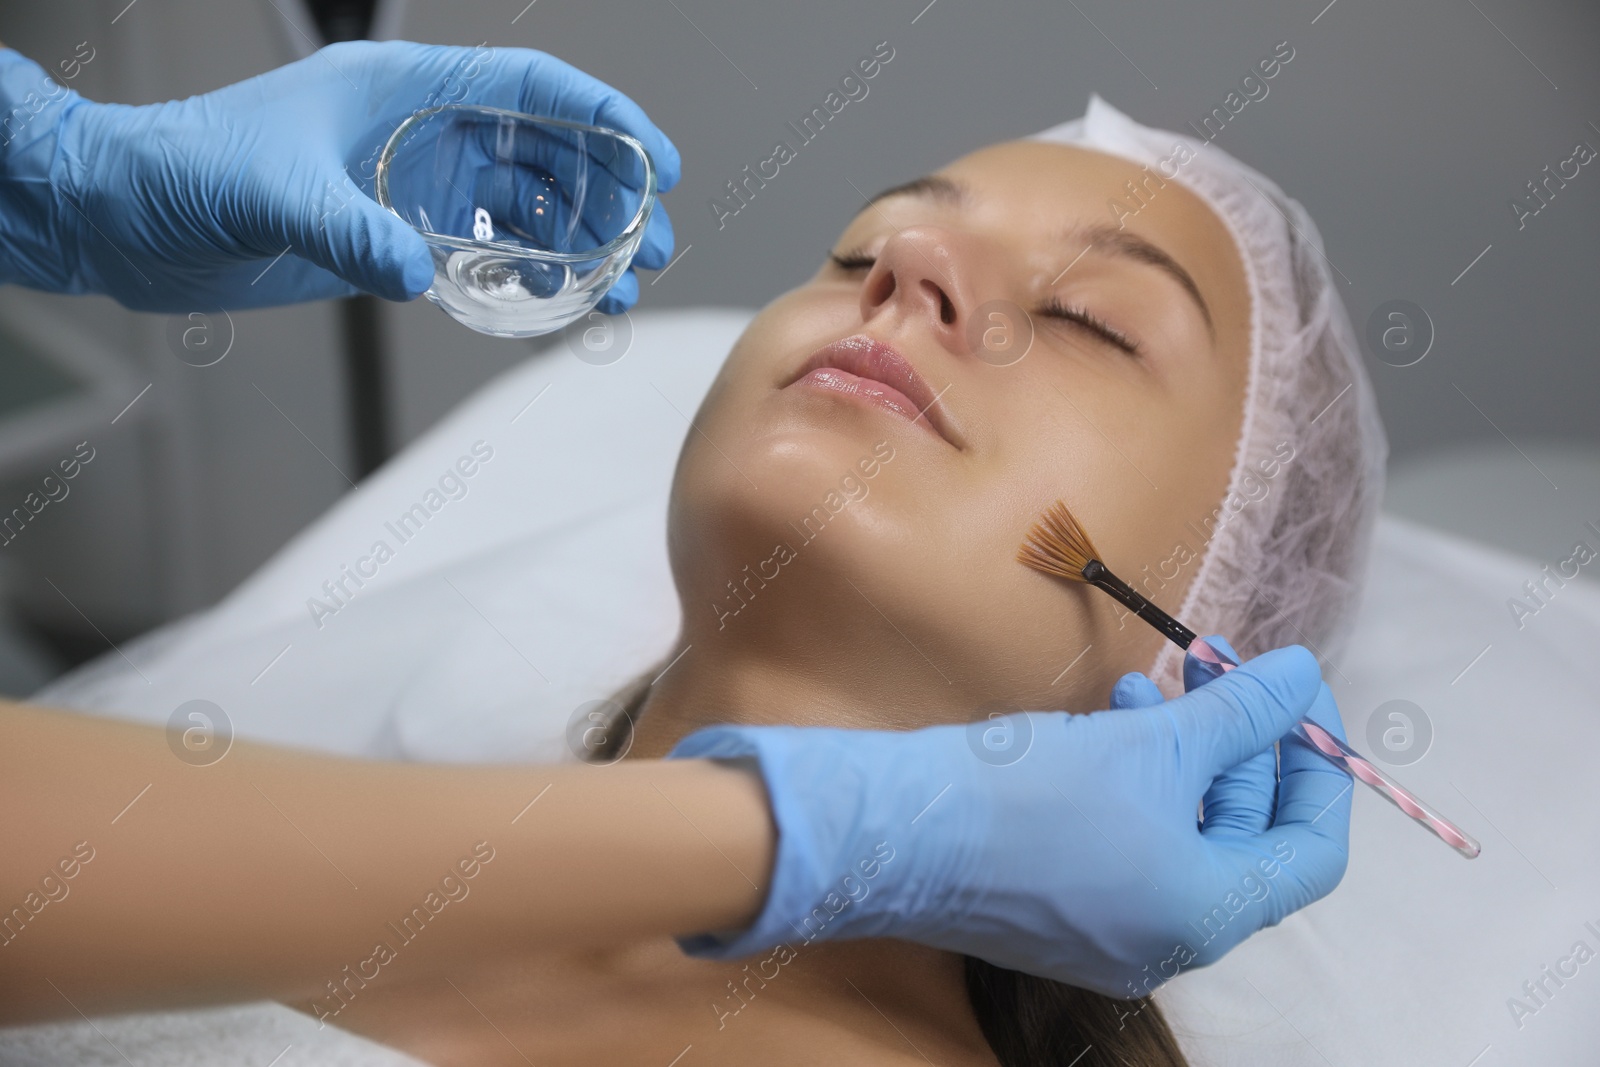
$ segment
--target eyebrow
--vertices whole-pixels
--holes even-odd
[[[1149,240],[1109,223],[1101,223],[1089,226],[1077,225],[1067,227],[1058,237],[1064,242],[1084,241],[1094,250],[1155,267],[1175,279],[1196,304],[1211,331],[1215,331],[1212,315],[1192,275],[1167,252]],[[975,197],[970,187],[946,176],[934,174],[920,177],[884,190],[871,197],[861,212],[893,196],[911,196],[922,197],[954,207],[970,206]]]
[[[896,196],[923,196],[951,206],[963,206],[971,202],[971,192],[967,186],[945,176],[936,174],[920,177],[886,189],[872,196],[861,209],[861,212],[885,199]]]

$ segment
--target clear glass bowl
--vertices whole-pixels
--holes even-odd
[[[639,140],[618,131],[476,105],[449,105],[417,112],[398,127],[385,146],[376,168],[377,202],[415,228],[429,245],[435,265],[435,279],[425,295],[458,321],[484,334],[522,338],[556,331],[590,311],[628,268],[641,242],[657,196],[655,165]]]

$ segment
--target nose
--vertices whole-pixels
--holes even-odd
[[[966,355],[969,349],[965,336],[974,306],[973,250],[970,236],[937,226],[919,225],[902,229],[885,241],[863,285],[859,304],[863,323],[897,317],[909,326],[926,330],[953,355]]]

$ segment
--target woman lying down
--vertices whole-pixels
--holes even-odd
[[[988,146],[872,201],[847,222],[815,276],[762,309],[733,348],[687,436],[672,488],[668,539],[683,615],[669,670],[617,698],[624,711],[609,739],[629,759],[662,757],[695,728],[726,721],[901,729],[973,719],[972,709],[1090,709],[1151,703],[1183,691],[1179,650],[1094,588],[1052,579],[1017,563],[1018,547],[1041,510],[1064,498],[1117,572],[1200,633],[1224,633],[1246,658],[1294,642],[1331,654],[1351,614],[1380,492],[1385,444],[1346,315],[1330,286],[1311,221],[1269,181],[1215,149],[1137,125],[1095,98],[1086,117],[1031,139]],[[663,1048],[686,1049],[681,1064],[1184,1064],[1183,1051],[1153,1001],[1115,999],[890,939],[809,944],[800,928],[790,944],[742,962],[691,959],[666,937],[600,951],[536,953],[451,978],[365,991],[340,1007],[334,1023],[436,1065],[655,1063]],[[892,842],[870,864],[893,867]]]
[[[1287,745],[1279,769],[1258,722],[1288,708],[1276,687],[1309,687],[1250,665],[1190,699],[1135,715],[1186,688],[1178,649],[1097,590],[1020,564],[1017,550],[1041,511],[1064,499],[1117,572],[1201,634],[1226,634],[1243,657],[1277,657],[1314,685],[1314,665],[1296,643],[1333,656],[1351,615],[1380,491],[1384,441],[1344,311],[1330,286],[1311,221],[1269,181],[1213,148],[1139,126],[1095,99],[1085,117],[1032,139],[990,146],[877,198],[849,220],[815,275],[759,312],[735,345],[688,434],[672,487],[668,549],[684,612],[677,646],[624,694],[596,758],[624,757],[615,768],[442,767],[344,760],[241,742],[213,767],[176,762],[160,729],[4,706],[3,808],[13,812],[0,871],[12,902],[0,948],[0,1021],[73,1020],[0,1032],[6,1063],[264,1062],[381,1065],[796,1064],[1182,1064],[1183,1046],[1145,990],[1325,892],[1342,871],[1349,779]],[[1123,937],[1130,916],[1190,910],[1186,887],[1242,884],[1219,855],[1242,841],[1275,895],[1187,956],[1151,960],[1143,990],[1119,981],[1149,942]],[[1114,820],[1146,801],[1084,771],[1084,753],[1042,732],[1027,752],[1025,710],[1104,710],[1067,731],[1138,755],[1141,784],[1183,823],[1204,792],[1204,825],[1173,846],[1121,837],[1157,876],[1129,860]],[[1061,792],[1061,826],[1010,827],[963,784],[911,816],[895,799],[900,776],[972,775],[970,755],[1017,769],[976,768],[988,784]],[[659,756],[727,756],[730,738],[793,738],[743,723],[864,728],[818,732],[773,796],[819,811],[810,824],[769,816],[761,778],[735,763]],[[322,1025],[279,1038],[240,1010],[176,1016],[183,1036],[151,1052],[163,1016],[73,1025],[95,1013],[276,997]],[[756,885],[778,847],[790,870],[836,868],[833,855],[792,858],[826,836],[874,841],[828,895],[803,878]],[[420,865],[461,838],[424,910],[397,917]],[[478,838],[486,814],[523,805],[515,840]],[[956,733],[973,746],[927,743],[915,767],[870,754]],[[397,937],[365,959],[349,951],[378,913]],[[1020,869],[1052,871],[1050,900],[1015,890]],[[449,907],[453,929],[418,939],[399,930]],[[1231,727],[1177,746],[1199,708]],[[71,834],[120,811],[115,835],[71,844]],[[1072,858],[1026,846],[1088,831]],[[22,879],[48,859],[50,905]],[[62,751],[80,772],[65,786],[47,772]],[[961,954],[969,949],[1034,967],[1026,974]],[[1204,745],[1236,754],[1191,775]],[[1114,962],[1114,971],[1058,966],[1063,956]],[[545,775],[549,798],[525,800],[531,775]],[[1119,916],[1104,906],[1105,885],[1121,885]],[[1162,713],[1159,752],[1142,729]],[[1072,975],[1079,989],[1031,975]],[[904,839],[878,841],[906,817]]]

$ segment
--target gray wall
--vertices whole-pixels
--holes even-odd
[[[1026,134],[1080,113],[1091,90],[1141,121],[1177,129],[1211,111],[1256,61],[1287,39],[1296,57],[1216,140],[1220,146],[1278,179],[1316,218],[1358,329],[1381,303],[1404,298],[1425,308],[1438,334],[1426,359],[1408,368],[1371,363],[1396,460],[1469,444],[1511,449],[1544,439],[1600,442],[1600,373],[1591,321],[1600,270],[1600,160],[1590,164],[1520,231],[1508,202],[1581,139],[1600,149],[1600,7],[1556,0],[1294,3],[933,2],[752,5],[716,0],[640,3],[497,0],[417,1],[384,9],[391,34],[435,42],[540,47],[630,93],[674,139],[686,160],[682,183],[667,199],[684,257],[645,294],[641,306],[758,305],[811,274],[860,196],[930,169],[980,145]],[[26,604],[71,625],[77,611],[114,638],[215,599],[347,489],[337,322],[327,305],[238,315],[239,347],[219,366],[200,370],[177,363],[164,342],[164,322],[99,301],[58,298],[0,311],[72,322],[123,354],[133,379],[155,383],[150,415],[105,438],[127,464],[98,506],[62,510],[60,548],[23,559],[75,595],[71,611],[29,572],[10,582]],[[94,98],[140,103],[207,90],[285,62],[305,51],[293,0],[87,0],[81,3],[0,5],[0,38],[48,64],[88,39],[98,54],[74,86]],[[403,438],[413,437],[495,372],[529,355],[534,346],[471,335],[423,303],[386,308],[386,337],[397,378],[396,417]],[[896,49],[865,100],[853,103],[739,214],[720,228],[708,202],[745,166],[766,157],[788,121],[815,107],[850,66],[885,39]],[[86,550],[117,516],[133,516],[121,552]]]

